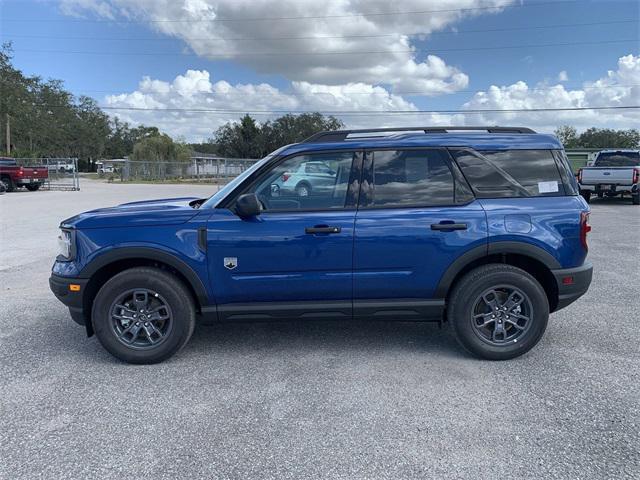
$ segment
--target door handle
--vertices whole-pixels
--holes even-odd
[[[431,230],[440,231],[468,230],[468,225],[465,223],[441,222],[437,224],[431,224]]]
[[[333,234],[341,232],[341,227],[320,225],[319,226],[309,227],[305,227],[305,234]]]

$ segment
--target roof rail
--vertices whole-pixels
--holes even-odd
[[[473,126],[469,127],[461,126],[436,126],[434,127],[407,127],[346,130],[328,131],[319,132],[302,141],[301,143],[324,142],[338,142],[347,140],[348,136],[354,134],[375,134],[373,135],[363,135],[357,138],[378,137],[381,135],[374,135],[380,133],[422,131],[426,134],[433,133],[447,133],[451,131],[485,131],[488,133],[505,133],[528,134],[535,134],[536,132],[530,128],[522,127],[479,126]]]

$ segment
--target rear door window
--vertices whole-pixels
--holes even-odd
[[[367,203],[367,207],[383,207],[454,205],[456,198],[455,180],[447,160],[448,156],[446,150],[430,149],[428,150],[385,150],[372,152],[373,158],[373,189]]]
[[[479,198],[521,197],[544,196],[561,196],[566,195],[565,186],[554,157],[550,150],[511,150],[489,151],[476,151],[465,149],[452,149],[451,152],[466,178]]]

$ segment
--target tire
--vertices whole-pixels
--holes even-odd
[[[26,189],[29,191],[36,191],[40,188],[40,184],[28,184],[30,185],[25,185]]]
[[[544,290],[534,277],[525,271],[513,266],[501,264],[489,264],[475,269],[466,274],[456,285],[449,299],[447,315],[454,328],[458,341],[464,348],[477,357],[490,360],[505,360],[515,358],[527,352],[539,342],[547,326],[549,313],[549,303]],[[509,298],[518,299],[518,294],[523,300],[517,307],[494,314],[494,309],[481,297],[492,299],[491,289],[504,297],[492,296],[499,302],[493,304],[501,308],[511,289],[518,293]],[[497,328],[502,328],[504,333],[493,335]],[[487,326],[482,328],[475,322],[484,322]],[[528,317],[527,321],[517,317]],[[492,318],[497,315],[500,320]],[[517,329],[514,322],[518,324]]]
[[[632,198],[632,204],[635,205],[640,205],[640,194],[634,194],[630,197]]]
[[[590,204],[591,195],[591,191],[587,190],[586,191],[582,191],[580,192],[581,196],[585,199],[586,203]]]
[[[598,194],[597,192],[597,197],[600,199],[604,198],[604,194],[603,192],[599,192]]]
[[[171,274],[157,268],[142,267],[126,270],[116,275],[106,282],[99,291],[93,303],[92,314],[93,329],[103,347],[117,358],[125,362],[135,364],[152,364],[161,362],[169,358],[183,348],[190,338],[195,327],[195,308],[191,293],[181,281]],[[141,314],[149,317],[143,322]],[[133,297],[135,292],[136,297],[133,301],[127,300]],[[158,318],[151,319],[149,313]],[[169,318],[161,321],[160,316]],[[143,307],[148,307],[146,313]],[[111,316],[118,315],[120,319]],[[137,320],[130,320],[135,316]]]
[[[11,178],[6,176],[1,178],[1,180],[4,184],[7,192],[12,192],[15,190],[15,186]]]
[[[310,195],[311,191],[311,186],[306,183],[302,183],[297,185],[295,190],[298,197],[306,197]]]

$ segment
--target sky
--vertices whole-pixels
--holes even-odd
[[[588,108],[640,106],[640,0],[405,0],[397,3],[386,0],[63,0],[0,0],[0,38],[13,44],[15,65],[27,74],[64,80],[65,87],[75,94],[92,96],[112,115],[134,124],[156,125],[170,135],[194,142],[208,139],[216,128],[247,113],[262,121],[290,112],[318,111],[336,114],[350,127],[457,125],[523,125],[550,132],[560,125],[574,125],[581,131],[589,127],[639,128],[640,109],[592,109]]]

